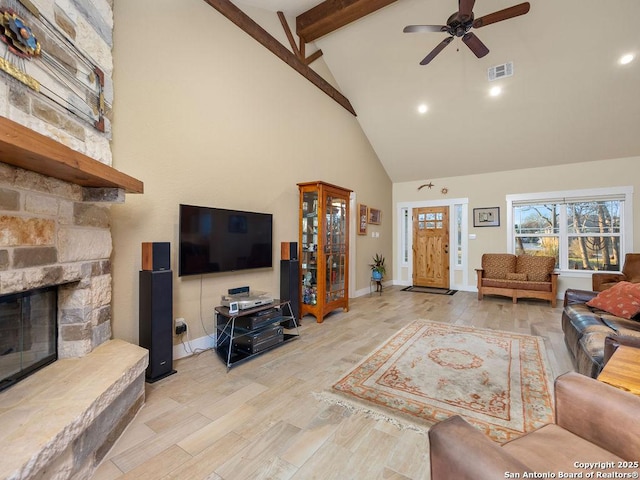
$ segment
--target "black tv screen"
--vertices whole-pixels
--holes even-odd
[[[272,267],[272,214],[232,210],[181,204],[179,222],[179,276],[183,276],[217,272],[223,272]]]

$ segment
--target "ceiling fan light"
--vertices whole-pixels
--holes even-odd
[[[634,57],[634,55],[632,54],[626,54],[622,56],[621,56],[619,60],[619,63],[623,65],[629,64],[629,63],[633,61]]]

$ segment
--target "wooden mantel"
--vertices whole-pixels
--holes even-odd
[[[0,116],[0,162],[4,163],[86,187],[121,188],[127,193],[143,193],[143,182],[125,174],[111,167],[70,148],[54,140],[6,118]]]

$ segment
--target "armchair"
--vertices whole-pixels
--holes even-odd
[[[640,424],[637,420],[640,409],[640,397],[574,372],[569,372],[557,378],[555,384],[555,422],[502,445],[495,443],[459,416],[454,416],[433,426],[429,431],[431,467],[431,479],[446,480],[521,478],[524,472],[586,472],[595,470],[580,466],[586,462],[614,462],[612,468],[594,468],[605,473],[622,472],[629,474],[638,471],[637,463],[640,450]],[[632,468],[620,468],[619,461],[629,461]],[[507,472],[515,475],[507,477]]]
[[[603,291],[621,281],[625,281],[635,283],[640,283],[640,253],[627,253],[625,257],[623,268],[621,273],[607,272],[597,272],[592,274],[592,290],[598,292]]]

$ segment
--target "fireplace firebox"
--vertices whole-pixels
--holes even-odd
[[[57,287],[53,286],[23,292],[0,296],[0,391],[9,387],[39,369],[57,360]]]

